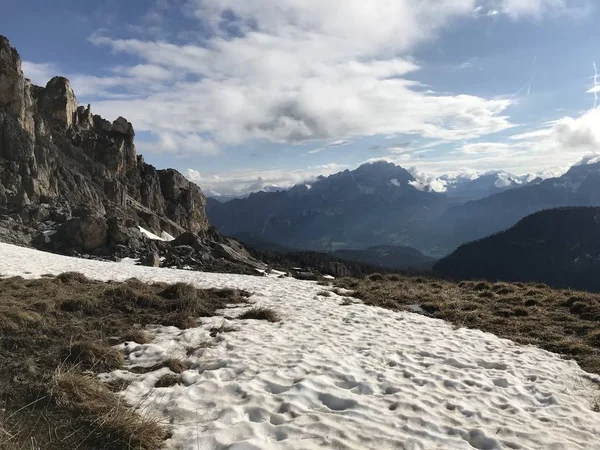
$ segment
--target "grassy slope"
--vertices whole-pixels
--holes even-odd
[[[142,330],[146,324],[174,325],[183,328],[197,326],[197,317],[213,315],[227,304],[246,302],[247,293],[234,290],[200,290],[185,284],[146,284],[136,280],[119,283],[91,281],[79,274],[69,273],[35,280],[18,278],[0,279],[0,413],[0,450],[29,449],[55,450],[69,448],[102,449],[158,449],[168,434],[168,430],[155,420],[141,416],[133,409],[122,403],[119,396],[97,378],[95,374],[117,369],[125,363],[123,355],[111,346],[126,341],[147,342],[152,338]],[[175,374],[184,370],[176,361],[165,361]],[[124,386],[113,386],[119,391]]]

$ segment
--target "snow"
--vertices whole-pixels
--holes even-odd
[[[51,241],[51,236],[55,235],[57,232],[57,230],[47,230],[42,232],[42,235],[43,233],[45,243],[50,243]]]
[[[153,240],[164,241],[169,242],[174,240],[175,238],[171,235],[168,233],[164,231],[162,231],[160,236],[157,235],[149,231],[138,225],[140,232],[150,239]]]
[[[245,308],[231,308],[223,312],[223,317],[204,318],[200,327],[183,331],[173,327],[150,327],[156,338],[149,344],[128,343],[121,345],[131,365],[149,366],[172,356],[189,362],[191,369],[183,373],[183,384],[167,388],[153,388],[155,381],[169,369],[139,375],[123,370],[103,375],[103,379],[127,379],[133,382],[121,395],[144,413],[157,415],[173,427],[173,436],[165,443],[165,449],[403,449],[600,449],[600,416],[589,408],[595,393],[591,380],[600,381],[600,377],[586,373],[573,362],[536,348],[518,345],[477,330],[457,329],[444,322],[411,313],[397,312],[366,306],[357,301],[344,307],[340,296],[323,297],[315,295],[324,288],[313,282],[284,278],[257,277],[164,269],[70,258],[0,243],[0,275],[38,277],[44,274],[77,271],[99,280],[122,280],[131,277],[152,281],[189,282],[203,288],[243,288],[255,294],[249,300],[278,311],[283,321],[279,323],[235,319]],[[239,330],[210,337],[209,329],[226,322]],[[189,347],[209,341],[213,346],[199,349],[188,356]]]
[[[175,238],[167,232],[163,231],[161,234],[161,239],[167,242],[171,242],[171,241],[175,240]]]

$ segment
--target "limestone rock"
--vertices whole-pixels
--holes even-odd
[[[160,267],[160,257],[158,253],[156,252],[151,252],[143,259],[142,263],[143,265],[151,267]]]
[[[118,117],[112,124],[111,130],[116,133],[118,133],[130,136],[135,136],[135,133],[132,124],[123,117]]]
[[[34,127],[32,101],[30,93],[30,82],[24,78],[21,66],[21,59],[16,49],[10,47],[8,39],[0,35],[0,109],[5,109],[8,115],[15,117],[26,132],[30,135],[34,135]]]
[[[84,253],[91,253],[108,244],[108,225],[106,219],[102,217],[92,216],[87,217],[76,217],[70,220],[60,228],[56,236],[57,244],[65,248],[72,248]]]
[[[196,251],[205,250],[207,245],[203,244],[201,237],[196,234],[189,232],[185,232],[175,238],[175,240],[171,242],[171,245],[175,247],[182,246],[188,246],[194,249]]]
[[[74,92],[68,79],[58,76],[51,79],[47,84],[40,99],[40,107],[47,117],[54,119],[65,128],[69,127],[73,124],[78,108],[76,97]]]

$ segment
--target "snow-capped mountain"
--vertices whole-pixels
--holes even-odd
[[[511,189],[524,186],[534,177],[528,175],[522,176],[518,176],[499,170],[501,171],[490,171],[480,174],[462,174],[454,177],[446,175],[439,178],[446,183],[446,193],[449,197],[460,198],[467,200],[474,200],[482,198]]]

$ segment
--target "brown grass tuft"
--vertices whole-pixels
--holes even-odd
[[[166,374],[162,376],[156,381],[156,382],[154,386],[156,388],[162,388],[171,387],[177,384],[181,384],[181,376],[177,375],[170,374]]]
[[[159,450],[168,434],[157,420],[140,416],[137,412],[123,404],[120,398],[96,378],[91,376],[72,372],[57,372],[50,383],[48,393],[51,400],[62,410],[70,412],[73,417],[77,417],[75,425],[81,428],[75,432],[83,432],[84,437],[79,445],[88,448],[133,449]]]
[[[55,278],[64,283],[84,283],[88,282],[88,278],[84,275],[80,273],[76,272],[66,272],[56,276],[58,277]]]
[[[248,319],[259,320],[265,320],[273,323],[278,322],[281,320],[277,312],[271,308],[261,307],[254,307],[247,311],[237,318],[244,320]]]
[[[65,350],[63,360],[79,368],[81,370],[93,370],[97,372],[109,372],[120,368],[125,363],[123,353],[110,346],[95,340],[84,340],[73,343],[70,347]]]

